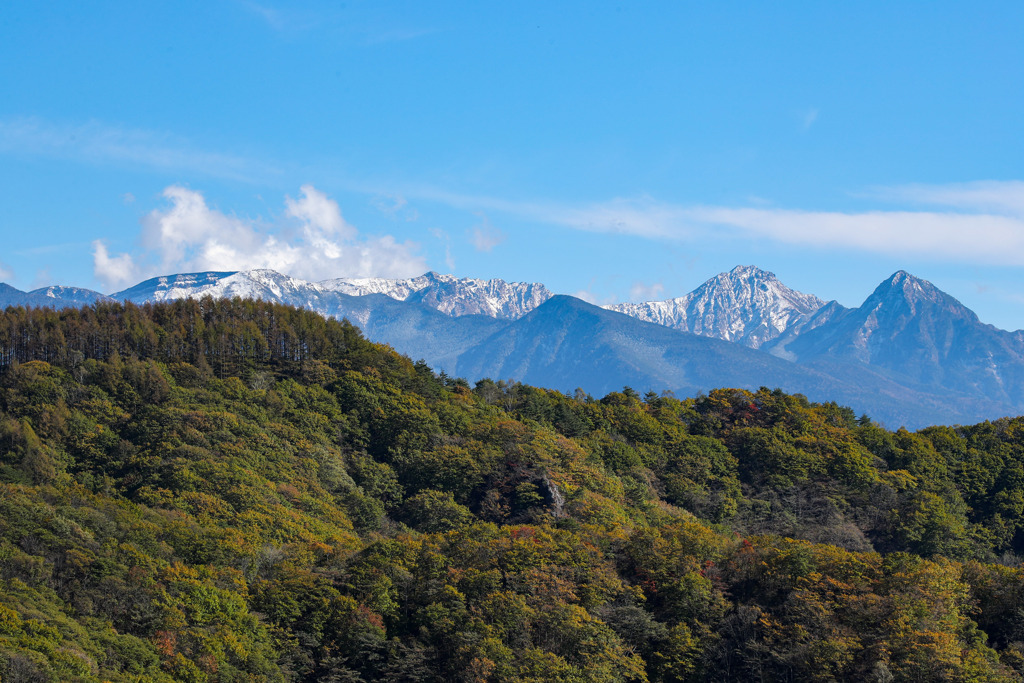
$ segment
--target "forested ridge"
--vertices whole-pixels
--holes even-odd
[[[207,299],[141,306],[101,303],[81,310],[9,309],[0,314],[0,681],[17,681],[830,681],[1016,681],[1024,667],[1024,417],[964,426],[891,431],[837,404],[812,404],[799,395],[726,389],[684,400],[624,389],[598,399],[487,379],[472,387],[364,339],[353,325],[273,303]]]

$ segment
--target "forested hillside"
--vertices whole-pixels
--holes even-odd
[[[354,326],[289,307],[257,301],[204,299],[140,306],[105,303],[61,311],[10,308],[0,315],[0,681],[727,681],[1012,681],[1024,668],[1024,417],[961,427],[890,432],[836,404],[811,404],[799,395],[724,389],[686,400],[623,389],[599,399],[486,380],[472,387],[365,340]]]

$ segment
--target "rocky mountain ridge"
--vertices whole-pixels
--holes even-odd
[[[402,301],[419,301],[448,315],[486,315],[497,319],[508,320],[518,319],[554,295],[541,283],[509,282],[499,279],[460,278],[431,271],[421,276],[407,279],[394,279],[374,278],[325,280],[317,284],[325,289],[355,296],[377,293]]]
[[[663,302],[599,308],[570,297],[552,295],[543,285],[462,278],[434,273],[404,280],[342,279],[308,282],[268,270],[183,274],[154,278],[112,295],[71,288],[46,288],[27,293],[0,285],[0,305],[79,306],[111,298],[139,303],[200,296],[257,298],[309,309],[330,317],[350,319],[370,337],[414,358],[423,358],[437,370],[473,381],[486,377],[518,380],[567,391],[578,387],[598,395],[627,384],[637,388],[691,393],[721,386],[752,388],[768,385],[806,394],[814,400],[840,400],[891,425],[921,426],[939,422],[971,422],[1024,413],[1024,332],[1006,332],[980,322],[973,312],[931,284],[901,270],[879,285],[861,306],[851,309],[788,288],[769,272],[743,265],[707,281],[690,295]]]
[[[152,278],[133,287],[111,295],[115,299],[126,299],[137,303],[203,296],[255,298],[301,306],[328,316],[337,316],[340,306],[338,295],[351,296],[383,295],[398,301],[420,302],[449,316],[484,315],[500,320],[513,320],[523,316],[551,297],[552,293],[540,283],[509,282],[499,279],[462,278],[430,272],[414,278],[402,279],[372,278],[338,278],[315,282],[303,281],[266,268],[245,271],[193,273]]]
[[[813,295],[801,293],[786,286],[772,273],[753,266],[738,266],[728,272],[715,276],[687,295],[663,301],[609,305],[604,307],[639,319],[692,333],[739,343],[752,348],[758,348],[804,325],[826,302]]]

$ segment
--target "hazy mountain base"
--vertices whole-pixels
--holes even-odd
[[[639,388],[689,395],[719,386],[754,388],[765,383],[820,400],[837,400],[890,426],[918,428],[933,423],[968,423],[1024,412],[1024,343],[1021,332],[1009,333],[981,323],[973,312],[929,283],[899,271],[878,286],[859,308],[849,309],[788,288],[771,273],[749,266],[740,266],[709,280],[689,295],[669,301],[613,307],[661,324],[656,326],[594,307],[571,297],[553,297],[541,284],[460,278],[432,273],[406,280],[373,279],[308,282],[268,270],[192,273],[153,278],[112,296],[140,303],[202,296],[251,298],[293,305],[357,323],[371,339],[387,343],[413,358],[424,358],[433,368],[473,380],[500,377],[571,391],[577,387],[601,395],[628,383]],[[72,288],[50,287],[26,294],[0,284],[0,305],[77,306],[108,299],[99,293]],[[728,348],[708,338],[731,340]]]
[[[890,433],[834,404],[814,405],[780,392],[724,390],[686,401],[622,391],[597,401],[524,386],[480,382],[474,390],[363,340],[355,328],[277,304],[203,300],[141,308],[105,305],[66,312],[10,310],[0,317],[0,659],[4,680],[465,680],[522,681],[835,680],[1019,680],[1024,666],[1024,577],[1012,553],[1024,551],[1024,419],[966,427]]]
[[[908,425],[919,427],[939,422],[958,423],[1007,414],[1009,405],[979,396],[929,386],[887,370],[852,361],[815,358],[799,365],[737,344],[685,333],[597,307],[572,297],[556,296],[518,321],[514,321],[458,354],[453,373],[475,380],[486,377],[515,378],[524,382],[572,391],[576,386],[598,396],[628,384],[642,390],[669,390],[686,397],[724,385],[752,389],[765,383],[821,401],[839,401],[892,426]],[[376,338],[390,342],[388,326],[375,329]],[[452,320],[451,329],[459,325],[460,318]],[[396,348],[403,348],[401,340],[396,340]]]

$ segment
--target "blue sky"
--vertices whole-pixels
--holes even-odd
[[[1009,329],[1024,328],[1024,104],[1024,4],[1018,2],[470,3],[180,1],[71,3],[7,0],[0,27],[0,279],[24,289],[57,282],[113,292],[147,276],[186,270],[271,266],[308,279],[365,275],[403,276],[430,269],[465,276],[534,281],[602,303],[679,296],[736,264],[758,264],[797,289],[856,306],[886,277],[900,268],[930,280],[974,309],[984,321]]]

